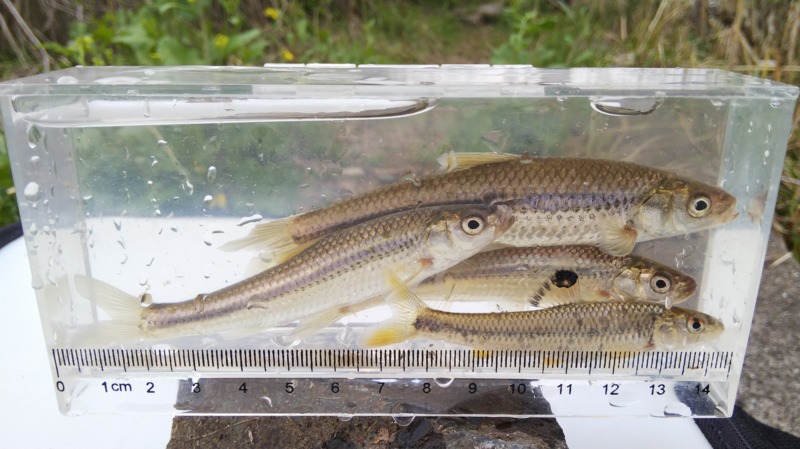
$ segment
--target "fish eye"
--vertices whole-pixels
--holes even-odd
[[[479,216],[473,215],[474,216],[469,216],[463,219],[461,223],[462,230],[469,235],[476,235],[482,232],[485,226],[485,222],[483,218]]]
[[[650,281],[651,288],[657,293],[665,293],[671,290],[672,286],[672,281],[670,277],[666,275],[658,273],[653,276]]]
[[[710,212],[711,204],[711,200],[707,196],[703,195],[698,195],[690,200],[688,210],[689,215],[696,218],[702,217],[706,215]]]
[[[700,318],[696,317],[690,317],[688,321],[687,326],[689,331],[694,333],[702,331],[704,329],[705,325],[704,321]]]

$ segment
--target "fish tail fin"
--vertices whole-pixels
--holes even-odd
[[[141,301],[135,296],[127,293],[105,282],[83,275],[76,275],[74,279],[76,288],[79,294],[91,300],[114,320],[139,322],[141,318]]]
[[[142,309],[140,299],[102,281],[83,275],[75,275],[74,282],[78,293],[94,302],[94,304],[110,316],[111,320],[91,324],[77,330],[73,338],[76,345],[87,346],[107,346],[111,344],[127,343],[142,340],[143,334],[141,327]]]
[[[264,254],[269,254],[268,260],[264,259],[269,263],[281,263],[291,258],[311,245],[312,241],[300,244],[296,243],[293,238],[291,232],[294,217],[290,216],[285,218],[258,224],[252,229],[248,235],[242,238],[230,241],[219,248],[225,251],[235,251],[243,249],[262,249]]]
[[[418,316],[427,309],[424,303],[412,292],[407,287],[402,287],[394,293],[394,297],[389,303],[393,313],[392,318],[368,330],[361,339],[361,345],[364,347],[375,347],[388,345],[405,341],[415,336],[417,332],[415,325]]]
[[[115,345],[134,343],[140,343],[144,338],[143,334],[138,322],[132,322],[111,320],[90,324],[79,328],[70,336],[71,344],[77,347],[105,347]]]

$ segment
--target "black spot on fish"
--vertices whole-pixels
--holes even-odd
[[[566,270],[558,270],[552,278],[552,284],[560,288],[569,288],[573,286],[577,283],[578,279],[578,275],[574,271]]]

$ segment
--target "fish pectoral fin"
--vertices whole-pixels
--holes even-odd
[[[428,309],[424,303],[412,292],[406,287],[398,285],[399,289],[394,292],[393,297],[389,302],[393,315],[390,319],[367,330],[360,340],[360,345],[367,348],[388,345],[405,341],[415,336],[417,332],[415,325],[418,315]]]
[[[245,237],[228,242],[219,248],[225,251],[235,251],[243,249],[260,249],[268,257],[262,257],[267,263],[276,264],[282,263],[291,258],[311,245],[314,241],[306,242],[299,244],[294,241],[291,231],[294,216],[284,218],[265,223],[259,223]]]
[[[451,151],[440,156],[437,160],[440,172],[448,172],[466,169],[475,166],[491,163],[515,160],[519,159],[520,155],[488,152],[455,152]]]
[[[602,220],[599,225],[599,248],[603,251],[613,256],[623,256],[629,254],[632,250],[636,242],[638,235],[637,231],[627,226],[623,219],[606,218]]]
[[[385,301],[383,296],[377,296],[355,304],[333,307],[311,315],[304,318],[299,321],[297,326],[289,335],[299,340],[307,338],[334,323],[347,315],[353,314],[377,306],[383,305]]]

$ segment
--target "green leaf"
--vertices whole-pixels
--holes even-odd
[[[248,31],[247,31],[231,36],[227,47],[230,53],[232,53],[246,45],[261,35],[261,29],[253,29]]]
[[[203,59],[197,50],[183,46],[177,39],[168,36],[161,39],[158,43],[156,50],[165,65],[200,65],[204,63]]]

